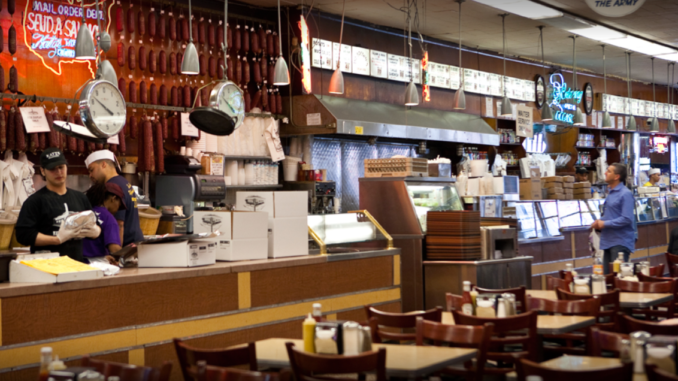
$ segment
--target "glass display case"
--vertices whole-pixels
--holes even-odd
[[[666,197],[666,205],[668,218],[678,218],[678,195],[668,194],[664,197]]]
[[[426,232],[426,216],[429,211],[458,211],[463,210],[463,206],[453,183],[445,183],[406,181],[407,191],[412,203],[423,232]]]
[[[668,218],[669,215],[667,207],[667,197],[663,196],[657,197],[639,197],[635,199],[635,214],[638,222],[657,221]]]
[[[315,215],[307,216],[310,239],[320,248],[322,255],[326,252],[341,252],[352,244],[375,241],[387,241],[386,248],[392,248],[393,246],[391,237],[371,215],[368,211],[357,211],[341,214]],[[342,248],[336,247],[339,245],[345,246]],[[334,250],[327,250],[330,248]]]
[[[582,226],[582,219],[580,205],[580,200],[561,200],[557,202],[561,228],[562,227],[575,227]]]
[[[517,201],[515,202],[508,202],[508,207],[514,207],[518,221],[518,240],[537,238],[537,223],[535,217],[535,212],[534,210],[535,202],[531,201]]]
[[[540,223],[537,226],[537,235],[540,237],[553,237],[561,235],[560,228],[560,223],[558,207],[556,199],[551,201],[538,201],[536,210],[537,214],[537,219]]]

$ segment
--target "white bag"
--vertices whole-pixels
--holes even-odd
[[[600,235],[596,230],[592,230],[589,236],[589,247],[592,259],[593,258],[598,257],[603,258],[604,252],[605,251],[600,249]]]

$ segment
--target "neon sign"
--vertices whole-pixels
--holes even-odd
[[[661,154],[667,152],[668,148],[668,138],[666,137],[662,137],[657,136],[653,137],[654,148],[654,152],[656,153],[660,153]]]
[[[577,109],[577,105],[580,103],[583,96],[583,91],[579,91],[568,87],[561,73],[553,73],[549,79],[549,101],[546,107],[551,107],[554,112],[554,120],[569,124],[573,123],[574,114]]]
[[[424,51],[424,57],[422,60],[421,64],[423,72],[423,77],[422,96],[425,102],[430,102],[430,85],[429,87],[430,75],[428,69],[428,51]]]
[[[310,66],[311,62],[310,58],[309,41],[309,31],[304,17],[302,14],[299,24],[300,29],[302,38],[301,48],[302,74],[303,72],[302,82],[305,93],[309,94],[312,92],[311,83],[311,79]]]

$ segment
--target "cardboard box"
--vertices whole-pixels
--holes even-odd
[[[220,261],[236,261],[247,260],[268,259],[268,238],[258,239],[238,239],[228,240],[215,238],[217,244],[216,259]]]
[[[574,183],[570,182],[563,182],[562,185],[563,188],[566,189],[573,189],[574,187]]]
[[[593,197],[589,194],[574,194],[573,199],[581,199],[583,200],[590,199]]]
[[[575,176],[563,176],[563,182],[566,183],[574,183],[575,178],[573,177]]]
[[[563,189],[563,183],[555,182],[551,182],[543,185],[543,188],[550,189]]]
[[[231,239],[235,240],[238,239],[266,239],[268,235],[269,216],[264,212],[236,212],[238,211],[232,213],[232,219],[231,223],[232,227]]]
[[[236,193],[236,205],[235,210],[242,211],[256,211],[267,212],[270,218],[306,217],[308,213],[308,191],[290,191],[268,192],[252,192],[240,191]]]
[[[561,176],[551,176],[549,177],[545,177],[541,178],[547,183],[554,182],[562,183],[563,181],[563,177]]]
[[[11,260],[9,264],[9,279],[10,283],[59,283],[95,279],[104,277],[103,271],[97,269],[90,271],[83,271],[64,273],[56,275],[47,273],[21,263],[19,262],[25,260],[58,258],[60,253],[40,253],[38,254],[19,254],[15,260]]]
[[[308,242],[309,237],[308,228],[308,219],[306,215],[302,217],[276,218],[269,222],[268,251],[268,258],[277,258],[306,255],[309,255]]]
[[[215,264],[216,258],[216,243],[212,241],[203,239],[191,240],[178,242],[156,243],[140,243],[137,245],[138,249],[138,267],[190,267],[203,266]]]
[[[541,199],[541,184],[540,180],[526,179],[520,179],[520,200],[536,200]]]
[[[217,231],[221,233],[220,239],[232,239],[232,215],[230,211],[195,211],[193,215],[193,223],[194,233],[198,234],[201,233],[212,233]]]
[[[573,188],[589,188],[591,187],[591,183],[589,182],[577,182],[573,184]]]
[[[565,195],[562,193],[555,193],[557,194],[552,194],[548,196],[548,199],[557,200],[563,200],[565,199]]]
[[[564,189],[563,193],[566,195],[573,195],[573,189]]]
[[[547,190],[547,195],[560,194],[564,194],[564,192],[563,188],[550,188],[548,189]]]

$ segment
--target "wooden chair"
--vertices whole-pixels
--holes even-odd
[[[559,300],[584,300],[592,298],[599,299],[601,308],[598,312],[598,319],[596,325],[598,328],[609,331],[617,331],[618,325],[618,313],[620,310],[620,290],[616,289],[614,291],[603,294],[591,295],[574,294],[561,289],[557,289],[556,292]]]
[[[521,287],[505,289],[488,289],[476,287],[475,290],[480,294],[498,294],[509,293],[515,295],[516,303],[516,309],[519,313],[523,313],[527,311],[526,304],[526,289],[523,285]]]
[[[256,372],[239,369],[207,365],[206,361],[202,360],[197,362],[196,369],[196,381],[272,381],[291,380],[291,374],[289,370],[283,370],[280,374],[276,373],[268,373]]]
[[[540,377],[546,381],[598,381],[607,379],[618,381],[633,381],[633,363],[623,364],[618,367],[599,370],[587,371],[568,370],[549,368],[542,366],[539,364],[525,359],[521,359],[518,365],[518,381],[524,381],[527,376],[535,375]]]
[[[494,325],[491,323],[487,323],[482,326],[450,325],[427,321],[419,317],[416,322],[416,345],[420,346],[424,345],[428,340],[437,346],[442,346],[446,344],[451,347],[457,347],[474,348],[478,350],[474,366],[473,361],[468,361],[464,364],[464,368],[452,367],[448,367],[441,371],[442,374],[450,374],[462,376],[468,381],[483,381],[484,370]]]
[[[678,277],[678,255],[675,255],[667,252],[666,254],[665,252],[666,262],[668,266],[669,274],[672,277]]]
[[[450,312],[454,310],[456,310],[461,311],[463,302],[462,296],[453,294],[451,293],[446,293],[446,303],[447,311]]]
[[[675,375],[658,368],[655,364],[646,364],[645,367],[646,376],[648,381],[678,381],[678,377]]]
[[[657,323],[640,320],[620,313],[620,327],[622,332],[628,334],[638,331],[644,331],[649,333],[652,335],[669,335],[674,336],[678,335],[678,325],[664,325]]]
[[[600,299],[592,298],[581,300],[553,300],[534,298],[528,298],[528,308],[532,311],[542,312],[551,315],[556,314],[570,316],[592,316],[597,320],[600,307]],[[583,355],[586,353],[585,346],[580,344],[586,344],[586,332],[572,332],[556,335],[542,335],[543,339],[550,342],[552,345],[544,345],[543,349],[547,352],[553,352],[561,354],[578,354]],[[554,340],[559,343],[553,346]]]
[[[659,277],[663,277],[664,275],[664,270],[665,266],[663,263],[656,266],[651,266],[649,269],[649,274],[650,276]]]
[[[669,293],[674,295],[674,299],[662,305],[668,307],[673,306],[675,302],[676,288],[677,284],[675,280],[671,279],[656,281],[638,281],[640,282],[626,281],[615,279],[615,286],[624,292],[645,293]],[[642,314],[648,317],[662,317],[670,320],[674,314],[674,308],[666,308],[665,310],[661,310],[654,308],[649,309],[638,309],[633,311],[634,314]],[[639,280],[642,275],[643,274],[639,274]]]
[[[326,375],[330,374],[335,375],[357,374],[360,376],[366,373],[376,373],[376,381],[387,381],[385,368],[386,356],[386,349],[381,348],[377,351],[366,352],[355,356],[333,355],[326,355],[312,354],[296,349],[293,343],[289,342],[286,345],[291,367],[297,381],[317,381],[318,377],[315,375],[321,374]],[[322,380],[345,380],[345,377],[339,377],[323,376]]]
[[[82,358],[81,365],[85,367],[93,368],[107,379],[111,376],[118,376],[121,380],[128,381],[169,381],[172,366],[171,362],[165,361],[160,368],[139,366],[102,360],[92,359],[87,355]]]
[[[561,279],[550,276],[546,276],[547,284],[547,290],[555,290],[556,288],[560,288],[565,290],[569,290],[569,284],[571,283]]]
[[[427,311],[416,311],[405,313],[393,313],[380,311],[368,305],[364,307],[371,329],[372,339],[374,343],[381,343],[385,340],[402,341],[413,341],[416,337],[414,330],[416,326],[416,318],[421,317],[425,320],[429,320],[437,322],[441,322],[442,318],[442,307],[437,307]],[[385,330],[382,328],[397,329],[395,330]],[[409,330],[404,332],[402,330]]]
[[[195,379],[197,363],[200,361],[205,361],[206,365],[222,367],[233,367],[243,365],[248,365],[250,371],[254,371],[258,370],[255,344],[252,342],[242,347],[209,349],[192,347],[188,345],[178,338],[174,338],[174,343],[181,370],[185,381],[191,381]]]
[[[603,331],[596,327],[591,327],[588,333],[587,347],[589,356],[602,357],[603,351],[613,353],[615,357],[620,357],[621,343],[623,339],[629,339],[628,335],[619,333]]]
[[[538,315],[536,311],[532,311],[517,315],[505,318],[482,318],[461,313],[457,311],[452,311],[453,317],[456,325],[464,325],[481,326],[487,323],[492,323],[494,326],[490,347],[486,359],[499,362],[502,367],[492,368],[485,367],[484,374],[493,374],[506,375],[514,370],[514,366],[520,358],[536,359],[538,355],[537,317]],[[509,352],[504,349],[508,345],[518,345],[522,346],[521,351],[513,351]]]

